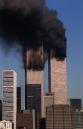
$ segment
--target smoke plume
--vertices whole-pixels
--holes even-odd
[[[45,8],[44,1],[42,0],[0,0],[0,37],[4,39],[5,40],[4,44],[12,46],[16,44],[16,43],[21,46],[22,46],[23,52],[27,49],[27,50],[31,50],[32,48],[33,52],[31,53],[34,53],[34,49],[39,51],[38,48],[40,48],[42,46],[44,47],[45,53],[49,53],[50,49],[54,49],[52,50],[55,51],[55,55],[54,56],[61,59],[66,57],[66,40],[64,27],[62,22],[58,19],[57,12],[49,9],[46,6]],[[38,58],[38,54],[36,54],[37,56]],[[31,57],[33,57],[32,55]]]

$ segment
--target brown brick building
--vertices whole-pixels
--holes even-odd
[[[73,112],[72,108],[68,105],[55,105],[47,107],[46,112],[46,129],[74,129],[73,126]]]
[[[32,129],[33,127],[33,126],[32,122],[33,124],[32,113],[27,113],[29,112],[25,113],[18,113],[17,116],[17,120],[16,121],[17,125],[17,129],[24,129],[22,128],[26,127],[26,129]]]
[[[39,129],[40,127],[40,113],[38,113],[34,111],[30,112],[26,111],[24,111],[17,114],[17,120],[16,121],[17,125],[17,129],[24,129],[24,127],[27,129],[33,129],[34,126],[34,129]]]

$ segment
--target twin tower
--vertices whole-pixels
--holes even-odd
[[[54,97],[54,105],[66,105],[68,104],[67,89],[67,80],[66,61],[66,57],[62,60],[55,58],[52,54],[52,50],[50,50],[50,53],[48,57],[47,56],[48,64],[48,93],[52,93]],[[35,89],[36,85],[40,85],[41,87],[41,114],[43,118],[44,114],[44,99],[45,93],[44,91],[45,87],[45,83],[44,83],[46,78],[44,73],[44,69],[43,68],[39,69],[36,69],[36,67],[38,67],[42,64],[43,66],[42,61],[40,61],[38,62],[39,58],[43,59],[42,56],[43,51],[41,48],[38,52],[37,50],[38,53],[35,52],[37,51],[30,50],[30,49],[26,51],[26,63],[25,72],[26,80],[25,78],[26,82],[25,95],[26,108],[27,106],[27,99],[28,93],[26,88],[33,85]],[[35,66],[35,69],[34,68],[30,68],[30,66],[33,67]],[[36,54],[36,58],[35,56]],[[41,56],[38,56],[39,55]],[[40,65],[39,63],[40,62]]]

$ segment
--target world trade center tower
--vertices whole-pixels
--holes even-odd
[[[49,92],[53,93],[54,97],[54,105],[58,105],[60,104],[64,105],[68,104],[67,89],[67,66],[66,68],[67,62],[66,57],[62,59],[56,58],[55,57],[55,52],[52,50],[51,49],[49,54],[48,61],[48,71],[49,75],[48,73],[49,80],[48,78],[49,88]]]
[[[25,63],[26,61],[25,68],[25,84],[26,82],[25,91],[25,105],[26,109],[30,110],[34,109],[38,112],[40,112],[42,117],[44,116],[44,99],[43,101],[44,93],[44,62],[43,62],[44,60],[43,47],[38,47],[40,48],[31,48],[27,50],[26,49],[26,54],[25,59],[26,57],[25,61],[26,59]]]

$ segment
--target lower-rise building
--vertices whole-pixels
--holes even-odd
[[[74,129],[73,126],[73,112],[70,106],[68,105],[52,105],[54,106],[50,106],[46,108],[46,129]]]
[[[70,100],[70,104],[74,109],[78,109],[81,110],[82,108],[82,100],[79,98],[71,98]]]
[[[7,121],[3,120],[5,121],[0,121],[0,129],[13,129],[13,125],[12,122],[8,121]]]
[[[16,124],[17,129],[24,129],[24,127],[27,129],[32,129],[33,128],[33,124],[31,123],[33,123],[32,114],[33,113],[27,112],[23,113],[17,113],[17,117]]]
[[[54,103],[54,97],[52,93],[49,93],[45,95],[44,98],[44,104],[45,114],[45,118],[46,116],[46,108],[53,105]]]
[[[83,129],[83,110],[77,110],[75,111],[74,112],[74,129]]]
[[[16,128],[19,129],[25,129],[23,128],[28,129],[39,129],[39,125],[40,115],[39,113],[35,112],[35,110],[33,110],[30,112],[26,110],[24,111],[23,111],[19,113],[17,113],[17,120],[16,124],[17,122],[16,126],[17,124]]]

